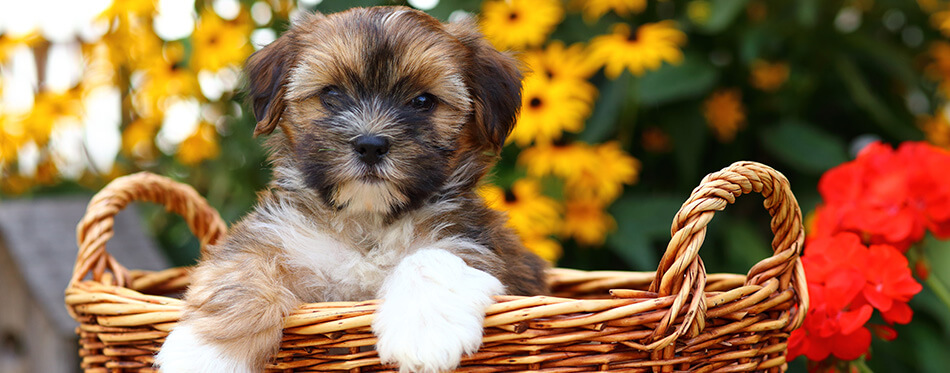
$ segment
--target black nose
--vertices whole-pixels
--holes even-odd
[[[390,146],[389,140],[385,137],[373,135],[362,135],[353,140],[353,146],[359,157],[362,161],[368,165],[376,165],[388,151]]]

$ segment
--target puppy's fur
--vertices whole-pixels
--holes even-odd
[[[545,293],[544,261],[525,251],[512,231],[505,227],[505,217],[487,208],[473,190],[492,165],[513,125],[520,102],[520,73],[516,61],[491,47],[469,22],[443,24],[421,12],[402,7],[359,8],[327,16],[309,15],[271,44],[251,56],[246,65],[249,96],[258,122],[254,134],[268,134],[274,179],[250,214],[233,226],[225,242],[208,250],[193,275],[193,284],[186,294],[186,312],[156,358],[164,372],[259,372],[279,345],[284,317],[302,302],[384,299],[374,318],[373,329],[378,337],[377,349],[384,362],[396,362],[402,371],[437,372],[455,368],[463,354],[476,351],[481,342],[484,309],[492,302],[491,295]],[[389,146],[364,148],[355,143],[370,136]]]

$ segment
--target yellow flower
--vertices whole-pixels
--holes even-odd
[[[586,81],[576,80],[552,80],[541,74],[531,74],[523,80],[522,107],[511,135],[510,140],[523,147],[534,141],[538,143],[548,143],[560,138],[564,131],[577,133],[583,129],[585,119],[590,115],[593,95],[590,91],[592,87]]]
[[[535,177],[541,177],[547,175],[554,175],[564,179],[570,179],[578,176],[587,165],[595,161],[589,145],[577,142],[573,143],[566,143],[556,142],[551,144],[545,143],[537,144],[520,152],[517,162],[526,168],[528,175]]]
[[[573,0],[572,5],[581,7],[585,21],[592,22],[598,19],[609,11],[613,11],[620,16],[625,17],[632,13],[640,13],[646,8],[647,0]]]
[[[111,21],[118,17],[140,16],[151,17],[155,11],[155,0],[123,0],[121,1],[113,1],[111,5],[99,15],[100,20]]]
[[[183,164],[191,166],[196,165],[205,160],[216,158],[220,152],[216,131],[213,125],[208,123],[202,122],[194,133],[183,141],[179,146],[175,157]]]
[[[919,126],[924,133],[928,141],[937,146],[945,148],[950,148],[950,122],[945,114],[941,113],[938,113],[931,117],[922,118],[919,122]]]
[[[570,79],[585,80],[592,76],[599,66],[591,61],[585,46],[581,43],[576,43],[567,48],[561,40],[553,40],[542,50],[533,50],[526,52],[521,57],[530,70],[530,74],[544,74],[550,79],[558,80],[563,79]],[[591,91],[596,92],[595,88],[591,86]]]
[[[108,18],[114,24],[110,31],[103,36],[99,43],[106,45],[109,49],[109,56],[114,66],[129,66],[133,69],[141,69],[156,59],[161,59],[162,41],[155,33],[152,26],[152,19],[150,15],[139,14],[131,12],[119,12],[113,17]],[[114,3],[122,3],[120,0]]]
[[[632,184],[637,181],[640,165],[639,161],[625,152],[617,141],[610,141],[588,149],[592,153],[586,157],[592,161],[585,161],[581,172],[571,178],[566,179],[565,189],[569,197],[573,199],[590,199],[599,201],[606,204],[616,199],[622,193],[624,184]]]
[[[720,142],[730,142],[734,139],[736,134],[745,124],[745,115],[744,108],[741,101],[741,92],[737,89],[720,89],[707,98],[703,104],[703,113],[709,126]]]
[[[705,24],[711,14],[711,5],[708,1],[702,0],[696,0],[688,2],[686,10],[687,16],[694,24],[701,25]]]
[[[600,201],[588,199],[567,200],[564,227],[562,234],[567,237],[572,237],[578,244],[586,246],[599,246],[603,244],[606,238],[607,233],[616,229],[616,222],[613,217],[606,212],[604,208],[604,204]]]
[[[166,99],[173,97],[202,97],[196,75],[191,69],[169,62],[161,58],[152,61],[144,71],[142,84],[134,91],[134,98],[137,112],[143,117],[160,117],[165,108]]]
[[[683,55],[680,49],[686,42],[686,35],[676,28],[673,21],[667,20],[659,22],[643,24],[634,31],[627,24],[617,24],[613,26],[611,34],[597,36],[591,42],[591,58],[605,67],[605,74],[612,79],[618,77],[625,68],[638,76],[642,75],[648,70],[658,69],[664,61],[675,65],[682,61]]]
[[[558,0],[509,0],[507,1],[487,1],[483,3],[481,15],[481,29],[485,36],[499,49],[519,49],[540,46],[563,18],[564,12]]]
[[[931,62],[925,68],[925,74],[935,81],[939,82],[939,87],[945,95],[950,95],[950,43],[939,41],[931,43],[928,51]]]
[[[756,60],[752,62],[750,81],[752,86],[760,90],[767,92],[772,92],[776,91],[787,81],[789,74],[789,67],[787,63],[783,62],[775,62],[773,63],[762,60]]]
[[[522,241],[525,247],[532,252],[551,263],[554,263],[562,254],[562,248],[559,242],[546,236],[533,237],[523,238]]]
[[[0,164],[11,162],[17,159],[18,149],[28,140],[24,132],[22,121],[7,116],[3,113],[0,113]]]
[[[121,149],[125,155],[136,159],[145,160],[153,160],[158,153],[154,141],[162,123],[155,118],[139,118],[128,125],[122,132],[122,140]]]
[[[494,185],[486,184],[479,188],[478,192],[484,199],[489,207],[496,210],[506,212],[508,216],[508,226],[514,229],[522,237],[542,237],[559,231],[561,227],[561,206],[554,200],[542,194],[538,182],[531,179],[521,179],[514,182],[510,190],[506,191]]]
[[[41,92],[35,96],[34,103],[29,115],[25,118],[25,133],[28,138],[33,140],[38,146],[44,146],[48,141],[53,128],[57,121],[66,117],[79,118],[82,108],[80,95],[81,89],[77,87],[70,90],[60,93],[51,92],[47,91]]]
[[[253,29],[253,25],[248,19],[246,12],[242,11],[235,20],[227,21],[221,18],[211,8],[206,8],[202,13],[192,36],[193,50],[191,64],[192,70],[207,70],[216,71],[227,66],[239,66],[253,51],[249,38],[250,33]]]

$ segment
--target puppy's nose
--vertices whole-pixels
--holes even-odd
[[[376,165],[388,151],[390,146],[389,140],[383,136],[369,135],[362,135],[353,140],[353,146],[359,157],[362,161],[368,165]]]

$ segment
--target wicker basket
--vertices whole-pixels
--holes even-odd
[[[672,225],[672,239],[655,272],[589,272],[553,268],[549,276],[554,296],[499,296],[486,312],[483,346],[475,355],[464,357],[460,372],[538,371],[549,372],[618,371],[682,371],[711,372],[784,371],[788,334],[802,324],[808,301],[806,282],[799,257],[802,251],[803,231],[800,209],[783,174],[759,163],[739,162],[705,177],[676,215]],[[77,230],[80,251],[64,302],[79,324],[80,354],[85,372],[155,371],[152,358],[182,313],[183,301],[168,294],[179,294],[188,284],[188,268],[175,268],[158,272],[127,270],[104,250],[112,232],[114,216],[133,199],[158,203],[183,216],[203,245],[214,244],[227,230],[219,216],[192,188],[152,174],[142,173],[116,179],[93,198]],[[286,318],[281,349],[266,371],[392,371],[395,367],[381,364],[372,347],[376,341],[369,327],[378,301],[305,304]],[[759,262],[746,274],[706,274],[702,260],[697,255],[714,212],[722,209],[739,195],[754,191],[762,194],[771,219],[774,255]]]

